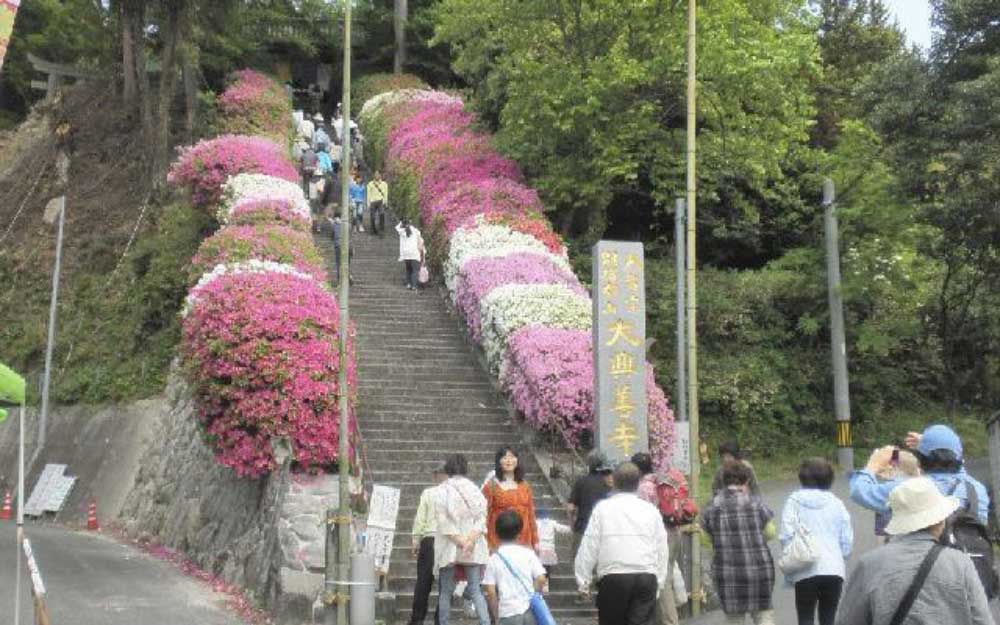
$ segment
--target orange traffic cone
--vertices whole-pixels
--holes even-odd
[[[87,526],[87,530],[99,531],[100,529],[97,517],[97,510],[96,499],[92,498],[88,511]]]
[[[5,495],[2,509],[0,509],[0,520],[12,520],[12,499],[11,492],[8,488]]]

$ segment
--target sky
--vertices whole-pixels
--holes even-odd
[[[929,0],[886,0],[886,4],[897,19],[900,26],[906,34],[908,42],[916,44],[925,50],[929,49],[931,41],[930,16]]]

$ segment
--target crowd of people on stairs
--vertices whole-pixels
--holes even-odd
[[[342,190],[340,175],[344,137],[344,122],[340,105],[331,124],[332,137],[322,114],[316,113],[311,117],[298,114],[297,133],[293,154],[300,166],[303,188],[315,214],[323,219],[314,219],[314,229],[325,220],[332,232],[335,262],[335,280],[339,280],[344,227],[339,209]],[[351,232],[364,233],[367,214],[369,233],[373,236],[384,236],[386,215],[389,209],[389,185],[378,170],[374,171],[369,179],[366,174],[368,168],[363,157],[363,138],[356,123],[352,119],[347,125],[352,156],[348,190],[350,223]],[[424,240],[419,229],[404,218],[395,227],[399,240],[399,260],[404,266],[404,287],[414,291],[429,281]],[[353,246],[348,247],[349,263],[353,262]]]

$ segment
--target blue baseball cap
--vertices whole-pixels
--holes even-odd
[[[950,427],[943,425],[932,425],[925,429],[922,435],[917,451],[922,454],[926,455],[935,450],[943,449],[953,452],[960,461],[963,456],[963,450],[961,441],[959,437]]]

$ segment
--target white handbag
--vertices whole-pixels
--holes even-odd
[[[793,537],[783,548],[778,563],[779,567],[786,576],[806,570],[816,563],[819,558],[819,553],[815,538],[811,536],[809,530],[802,525],[799,518],[799,502],[796,501]]]

